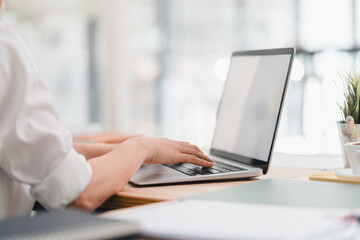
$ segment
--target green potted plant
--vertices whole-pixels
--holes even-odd
[[[343,120],[337,122],[340,138],[341,147],[343,160],[345,169],[350,167],[344,147],[345,143],[356,141],[360,141],[360,78],[360,74],[354,70],[349,73],[345,74],[340,74],[340,78],[341,78],[344,85],[344,92],[342,101],[338,105],[341,111],[343,116]]]

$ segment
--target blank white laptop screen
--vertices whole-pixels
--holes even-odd
[[[263,161],[267,161],[273,139],[286,79],[288,71],[291,54],[285,54],[281,55],[249,56],[232,56],[222,100],[219,107],[218,114],[217,125],[213,139],[212,148],[223,151],[233,153]]]

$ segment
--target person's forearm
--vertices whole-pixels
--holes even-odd
[[[89,184],[76,200],[70,206],[78,207],[89,210],[92,210],[99,206],[108,198],[117,192],[121,191],[135,173],[144,162],[148,164],[171,164],[184,162],[206,167],[212,167],[213,161],[201,152],[199,148],[186,142],[163,139],[142,137],[130,138],[112,151],[102,156],[95,158],[89,160],[93,170],[93,174]]]
[[[72,139],[76,142],[85,142],[104,143],[118,144],[123,142],[131,138],[135,137],[139,137],[142,135],[132,134],[125,134],[114,132],[106,132],[104,133],[92,135],[74,135]]]
[[[93,210],[99,206],[108,198],[118,192],[121,191],[141,165],[146,159],[149,153],[149,145],[144,141],[132,141],[131,139],[121,144],[114,150],[100,157],[94,158],[89,160],[92,167],[93,173],[91,181],[82,193],[70,206],[89,210]]]
[[[113,150],[117,145],[115,144],[95,143],[73,143],[73,148],[79,153],[85,156],[86,159],[89,159],[98,157],[103,155]]]

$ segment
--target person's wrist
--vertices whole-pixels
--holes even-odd
[[[154,148],[152,143],[151,138],[147,137],[136,137],[129,139],[124,142],[125,143],[133,145],[134,151],[139,153],[143,154],[143,162],[144,162],[149,159],[151,159],[152,155],[154,151]]]
[[[77,153],[78,151],[78,153],[86,156],[86,147],[85,149],[84,144],[80,143],[73,143],[73,148],[74,148]]]

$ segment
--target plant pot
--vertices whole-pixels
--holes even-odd
[[[350,139],[350,135],[346,132],[346,123],[343,121],[337,121],[337,124],[338,128],[342,154],[343,164],[344,168],[350,168],[349,160],[348,159],[345,148],[345,144],[350,142],[359,141],[359,139]],[[357,128],[356,129],[359,133],[360,135],[360,124],[355,124]]]

